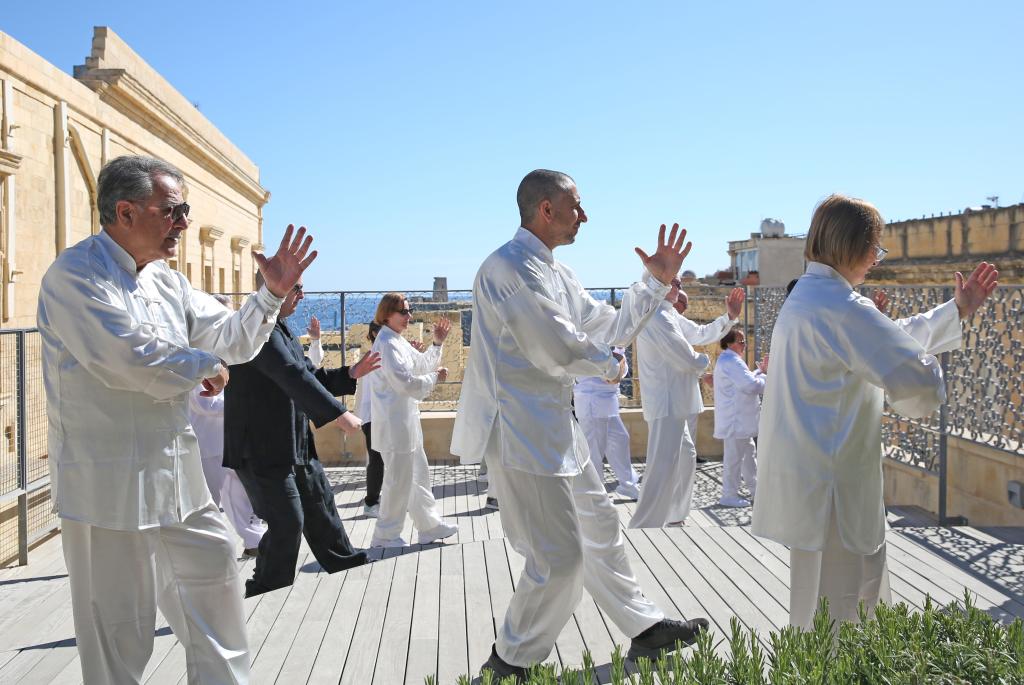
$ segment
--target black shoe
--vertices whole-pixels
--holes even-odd
[[[495,510],[499,509],[498,501],[496,497],[487,497],[484,509]]]
[[[705,464],[709,462],[709,460],[700,457],[696,457],[696,463],[699,464]]]
[[[481,673],[485,670],[491,670],[495,677],[495,681],[499,682],[503,679],[511,676],[517,684],[525,682],[528,675],[528,668],[509,664],[500,658],[496,652],[496,648],[492,643],[492,650],[489,658],[481,668]]]
[[[663,652],[675,651],[677,641],[684,646],[692,645],[696,640],[698,635],[708,629],[710,623],[704,617],[685,621],[678,621],[670,619],[664,619],[644,631],[632,639],[630,648],[626,658],[635,659],[643,656],[655,661]]]
[[[366,564],[368,560],[367,552],[359,552],[357,553],[345,558],[343,562],[335,569],[328,572],[333,573],[354,568]]]

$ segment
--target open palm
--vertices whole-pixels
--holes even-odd
[[[298,232],[294,232],[294,225],[289,224],[275,255],[269,259],[258,253],[253,254],[268,289],[273,294],[278,297],[284,297],[298,281],[304,271],[317,256],[317,251],[308,252],[313,236],[306,236],[306,227],[300,227]]]
[[[666,231],[666,225],[662,224],[659,230],[658,245],[655,253],[650,256],[639,247],[635,247],[635,252],[641,259],[646,269],[658,280],[664,284],[668,284],[678,273],[685,259],[692,247],[692,243],[685,242],[687,232],[685,228],[680,230],[678,223],[673,225],[667,241],[665,237]]]

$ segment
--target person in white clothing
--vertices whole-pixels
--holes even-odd
[[[885,223],[876,208],[865,201],[832,194],[815,209],[806,243],[807,268],[781,309],[771,337],[771,381],[766,384],[759,429],[759,479],[751,531],[790,547],[790,624],[809,629],[820,598],[827,598],[833,620],[858,621],[858,602],[863,601],[867,610],[891,599],[886,558],[881,439],[881,415],[885,399],[893,411],[913,419],[928,416],[946,400],[941,368],[934,354],[959,348],[961,341],[961,319],[971,317],[997,286],[998,271],[983,261],[966,280],[958,271],[954,299],[918,316],[893,321],[853,288],[863,283],[870,268],[884,257],[886,251],[879,243]]]
[[[618,378],[609,380],[598,377],[589,377],[578,379],[574,387],[574,401],[575,415],[586,438],[591,456],[599,463],[606,458],[617,478],[616,494],[625,499],[634,500],[639,496],[638,475],[631,462],[630,445],[630,436],[620,416],[619,395],[619,383],[629,372],[624,348],[616,347],[613,351],[623,357],[620,363],[620,374]]]
[[[722,494],[719,505],[731,507],[747,507],[752,503],[739,495],[741,476],[753,499],[756,491],[756,438],[760,411],[760,398],[765,388],[768,358],[763,359],[756,371],[751,372],[743,358],[746,347],[746,336],[742,330],[734,327],[719,341],[723,351],[716,362],[714,373],[715,437],[723,441]]]
[[[203,395],[202,386],[197,386],[189,396],[189,417],[198,442],[201,455],[203,472],[214,503],[221,509],[243,543],[243,557],[255,557],[260,540],[267,529],[266,525],[254,512],[250,501],[234,469],[223,467],[224,435],[224,392],[211,397]]]
[[[655,656],[679,643],[691,644],[708,625],[707,620],[671,621],[643,594],[631,570],[616,509],[604,487],[579,426],[572,416],[571,395],[575,377],[598,376],[610,380],[620,377],[620,357],[612,347],[626,347],[656,309],[691,246],[675,225],[667,239],[662,225],[655,255],[636,250],[652,276],[626,290],[620,310],[591,298],[568,267],[553,258],[552,249],[572,243],[586,217],[573,179],[559,171],[535,170],[522,180],[516,196],[522,224],[512,239],[484,260],[474,280],[470,354],[462,386],[451,449],[465,463],[477,463],[486,454],[491,486],[497,494],[503,528],[514,548],[526,561],[485,668],[499,677],[524,677],[527,668],[544,660],[578,603],[584,586],[605,613],[631,641],[629,656]]]
[[[687,293],[681,289],[673,308],[679,316],[679,326],[683,335],[692,346],[696,347],[718,342],[725,333],[738,322],[738,318],[742,313],[743,303],[745,299],[745,289],[736,287],[732,289],[726,298],[726,312],[708,324],[699,324],[686,317],[689,299]],[[686,376],[686,382],[696,385],[696,396],[700,401],[698,415],[704,410],[703,397],[698,380],[710,380],[710,373],[707,377],[702,376],[695,379]],[[686,424],[692,442],[695,446],[698,442],[698,433],[699,421],[695,420]],[[697,455],[696,464],[703,464],[707,461]]]
[[[224,393],[208,396],[200,384],[189,395],[189,418],[199,444],[204,476],[215,504],[220,507],[243,543],[242,557],[255,557],[260,539],[266,531],[266,525],[254,512],[250,501],[234,469],[223,467],[224,443]],[[221,294],[212,294],[213,298],[230,310],[232,306],[229,298]]]
[[[682,524],[690,511],[696,463],[696,449],[693,435],[702,405],[698,379],[711,362],[708,355],[696,352],[681,330],[680,318],[673,309],[679,290],[679,280],[673,279],[670,290],[647,325],[640,333],[637,340],[637,356],[644,417],[648,424],[648,443],[645,474],[638,501],[629,524],[629,528],[654,528]]]
[[[253,254],[266,284],[232,313],[167,265],[189,224],[184,175],[172,165],[146,156],[121,156],[107,163],[99,173],[97,202],[103,231],[61,252],[43,276],[37,308],[49,426],[48,440],[54,504],[62,523],[62,544],[69,577],[76,642],[85,683],[139,683],[152,651],[157,607],[184,648],[189,683],[247,683],[250,663],[234,542],[203,478],[199,448],[187,416],[188,394],[201,383],[207,396],[219,393],[227,381],[225,365],[253,359],[269,336],[284,298],[316,255],[304,228],[289,227],[274,258]]]
[[[450,322],[443,316],[433,328],[433,345],[424,352],[417,351],[401,334],[408,327],[413,311],[402,293],[386,293],[378,305],[374,319],[381,327],[372,349],[381,354],[381,367],[374,382],[367,388],[373,420],[371,430],[373,446],[382,454],[385,467],[379,510],[371,545],[375,547],[402,547],[408,544],[401,536],[408,512],[418,533],[417,544],[428,544],[451,536],[458,532],[458,526],[443,521],[431,489],[429,467],[424,449],[419,405],[447,375],[447,368],[439,366],[443,343],[450,330]]]

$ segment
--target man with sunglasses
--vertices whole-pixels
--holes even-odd
[[[351,545],[334,501],[333,489],[318,459],[309,422],[320,427],[332,422],[349,436],[359,433],[361,420],[335,398],[356,393],[356,379],[378,368],[379,355],[371,352],[353,366],[327,370],[319,367],[306,357],[302,346],[285,322],[305,296],[300,280],[285,297],[268,341],[253,360],[231,367],[231,383],[226,391],[224,465],[236,470],[257,515],[269,526],[259,544],[253,575],[245,584],[245,596],[249,597],[292,585],[303,535],[320,566],[330,574],[364,564],[368,556]]]
[[[138,683],[152,651],[156,611],[158,606],[185,649],[189,682],[246,683],[250,664],[233,538],[205,483],[197,440],[188,420],[188,395],[200,382],[208,394],[220,393],[226,382],[225,366],[255,357],[271,332],[282,300],[317,254],[309,249],[312,238],[289,226],[275,256],[254,255],[266,284],[233,313],[167,266],[189,224],[183,174],[169,163],[148,157],[124,156],[107,163],[98,177],[98,205],[103,231],[63,251],[43,276],[38,307],[44,381],[48,402],[49,450],[53,499],[62,523],[62,542],[69,578],[76,638],[85,683]]]

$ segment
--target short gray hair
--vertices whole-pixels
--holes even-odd
[[[529,172],[522,180],[517,191],[517,201],[522,225],[525,225],[532,220],[541,202],[545,200],[553,201],[561,193],[568,193],[575,184],[574,180],[566,173],[542,169]]]
[[[185,179],[181,171],[171,164],[155,158],[136,155],[127,155],[115,158],[106,164],[100,172],[98,179],[98,205],[101,226],[110,226],[117,223],[116,210],[118,201],[128,201],[137,202],[149,197],[153,191],[153,177],[163,174],[174,179],[184,187]]]

